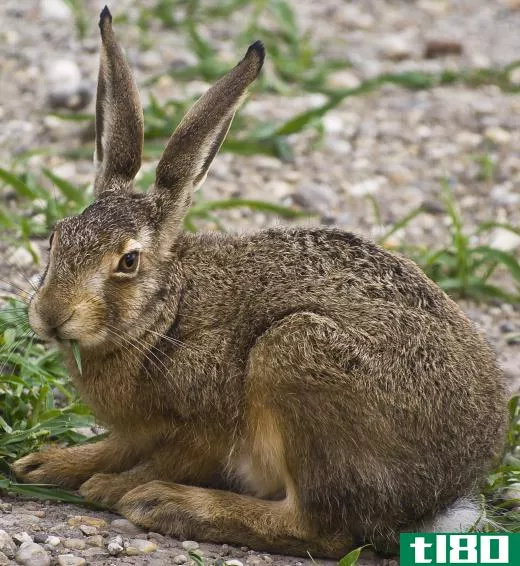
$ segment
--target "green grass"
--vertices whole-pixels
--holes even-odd
[[[472,231],[466,230],[464,219],[459,209],[448,181],[443,181],[441,189],[441,197],[450,223],[447,234],[448,244],[436,247],[402,245],[398,250],[413,259],[422,268],[424,272],[446,292],[456,298],[464,298],[479,301],[489,301],[498,300],[510,303],[520,303],[520,264],[518,258],[512,254],[483,243],[486,234],[497,228],[504,229],[520,235],[520,229],[508,224],[490,221],[481,223]],[[384,246],[388,244],[390,237],[407,226],[411,222],[426,212],[420,206],[396,222],[379,239],[379,243]],[[494,283],[493,277],[500,271],[500,282],[507,278],[509,286],[507,290]],[[376,205],[376,218],[381,217]]]

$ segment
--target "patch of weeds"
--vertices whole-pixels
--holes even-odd
[[[26,304],[20,300],[8,299],[0,311],[0,489],[45,499],[51,498],[78,503],[81,499],[65,491],[56,491],[45,485],[24,485],[14,482],[7,463],[37,449],[44,443],[77,444],[91,440],[81,431],[87,427],[93,427],[94,421],[88,408],[78,400],[58,352],[43,345],[35,336],[28,323]]]
[[[403,245],[400,251],[411,257],[421,267],[428,277],[434,281],[447,293],[457,298],[468,298],[478,300],[499,300],[512,303],[520,302],[520,264],[518,259],[512,254],[491,246],[472,243],[481,239],[482,234],[496,228],[501,228],[520,235],[520,229],[507,224],[491,222],[482,223],[470,234],[464,227],[464,220],[459,210],[449,183],[445,181],[442,185],[443,202],[450,220],[449,234],[450,238],[448,246],[437,248]],[[379,244],[386,245],[389,238],[416,217],[423,213],[423,209],[419,207],[394,224],[379,240]],[[491,282],[492,278],[498,268],[509,274],[515,291],[507,291]]]
[[[188,554],[190,561],[191,562],[195,564],[197,566],[204,566],[204,560],[203,558],[198,552],[194,551],[189,551]]]
[[[497,164],[493,156],[488,153],[482,153],[474,156],[474,161],[479,165],[479,170],[478,179],[486,182],[490,183],[494,181],[496,177]]]
[[[4,229],[6,235],[1,237],[4,241],[21,242],[34,254],[30,244],[30,238],[46,237],[52,226],[59,220],[67,216],[79,213],[88,203],[88,195],[85,186],[76,186],[45,168],[41,169],[41,175],[37,176],[31,172],[27,171],[16,174],[0,167],[0,187],[4,192],[6,202],[11,198],[15,201],[17,206],[10,207],[0,201],[0,228]],[[7,195],[7,191],[11,191],[11,195]]]
[[[357,548],[351,551],[338,562],[338,566],[355,566],[358,562],[361,552],[366,548],[370,547],[372,545],[366,545]]]
[[[498,466],[489,476],[484,492],[485,500],[487,504],[485,510],[485,517],[488,522],[485,530],[492,531],[501,530],[511,532],[520,532],[520,396],[516,395],[509,401],[509,426],[503,456]]]

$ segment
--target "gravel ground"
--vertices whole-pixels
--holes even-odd
[[[206,199],[239,196],[297,205],[319,213],[309,223],[324,222],[372,236],[381,233],[367,196],[377,200],[385,226],[426,201],[431,211],[394,236],[392,243],[408,242],[436,245],[446,239],[446,221],[439,202],[440,179],[450,177],[468,229],[491,219],[520,226],[520,98],[489,85],[478,88],[456,85],[411,92],[391,85],[363,97],[347,99],[324,118],[325,134],[320,143],[307,131],[290,138],[296,158],[288,164],[266,156],[242,157],[226,153],[216,160],[203,190]],[[324,0],[317,2],[291,0],[303,29],[312,33],[321,58],[348,58],[353,66],[333,73],[327,80],[332,88],[352,87],[380,73],[419,70],[437,72],[445,68],[500,67],[516,59],[520,51],[520,2],[516,0],[478,0],[358,1]],[[93,170],[91,160],[70,161],[60,157],[60,150],[80,146],[84,127],[52,117],[50,101],[62,98],[77,102],[94,90],[98,61],[97,16],[101,2],[84,1],[93,23],[85,40],[79,41],[73,31],[73,22],[60,0],[3,0],[0,4],[0,124],[0,165],[9,168],[18,153],[42,147],[55,149],[54,155],[33,155],[28,164],[37,171],[42,164],[76,183],[91,181]],[[19,564],[83,564],[82,559],[94,564],[180,564],[187,551],[181,542],[151,533],[141,533],[107,513],[95,513],[69,505],[28,502],[6,497],[0,505],[0,549],[0,565],[16,556]],[[114,12],[127,15],[129,22],[116,27],[140,82],[169,68],[181,68],[194,62],[183,35],[154,26],[152,47],[144,51],[136,23],[140,7],[154,2],[113,1]],[[478,306],[464,302],[463,307],[491,339],[514,391],[520,389],[520,345],[509,337],[520,330],[520,310],[507,305]],[[255,94],[242,112],[267,120],[284,121],[298,111],[324,102],[321,94],[279,95]],[[23,249],[0,244],[1,254],[8,259],[0,265],[0,293],[14,289],[5,280],[24,287],[23,274],[34,275],[34,268]],[[310,560],[276,557],[225,547],[200,544],[205,556],[249,564],[311,564]],[[240,56],[232,41],[243,15],[237,11],[230,22],[221,21],[203,26],[203,32],[232,63]],[[179,85],[166,76],[149,89],[141,90],[145,102],[152,92],[159,100],[192,96],[208,86],[199,80]],[[221,215],[228,229],[249,230],[281,222],[263,214],[234,210]],[[461,54],[429,59],[423,57],[429,41],[450,40],[463,50]],[[520,238],[497,229],[484,242],[518,254]],[[482,180],[478,158],[485,155],[494,164],[491,179]],[[386,560],[367,557],[364,562],[372,564]],[[43,255],[46,243],[33,242]],[[520,84],[520,72],[513,72],[513,79]],[[24,560],[24,549],[34,557]],[[155,164],[145,163],[144,172]]]

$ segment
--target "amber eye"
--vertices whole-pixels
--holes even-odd
[[[135,251],[124,254],[120,259],[117,270],[118,272],[127,273],[132,273],[136,271],[138,267],[139,263],[139,252]]]

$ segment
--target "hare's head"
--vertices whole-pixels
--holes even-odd
[[[29,315],[31,326],[43,339],[76,339],[82,347],[92,347],[106,340],[111,332],[135,326],[161,291],[184,215],[191,202],[192,193],[205,179],[208,169],[227,133],[234,115],[249,86],[257,76],[263,64],[264,50],[260,41],[251,45],[242,61],[203,95],[188,112],[171,137],[157,166],[155,186],[146,194],[133,192],[133,180],[141,165],[143,141],[143,114],[136,85],[122,51],[114,37],[110,12],[105,7],[100,18],[102,46],[96,105],[96,176],[94,184],[95,202],[79,215],[59,221],[51,235],[49,261],[39,287],[31,301]]]

